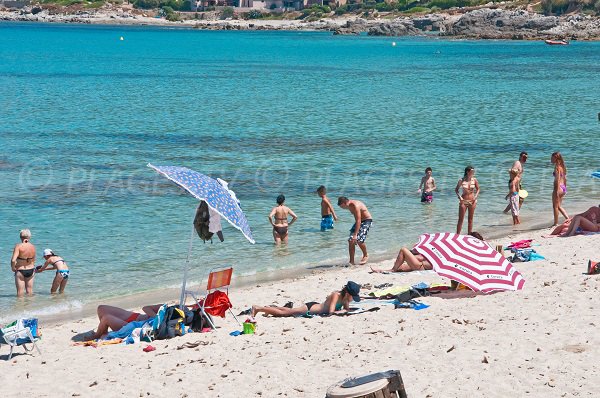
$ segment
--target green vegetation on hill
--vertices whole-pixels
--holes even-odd
[[[541,11],[546,15],[561,15],[573,12],[582,12],[593,15],[600,15],[600,0],[541,0]]]
[[[336,15],[353,14],[361,14],[365,16],[369,16],[376,12],[383,13],[398,13],[409,14],[435,12],[462,7],[479,7],[491,2],[489,0],[363,0],[359,3],[347,4],[333,9],[328,6],[314,5],[298,12],[290,12],[278,13],[266,10],[253,10],[243,13],[236,13],[235,8],[225,7],[221,12],[221,18],[267,19],[296,18],[311,21],[332,15],[332,10]],[[600,0],[542,0],[533,8],[538,12],[548,15],[562,15],[570,13],[582,12],[591,15],[600,15]],[[191,7],[191,0],[133,0],[133,7],[140,9],[161,9],[164,16],[170,20],[178,20],[177,11],[189,11]],[[44,4],[52,4],[63,6],[81,5],[86,8],[100,8],[104,3],[122,4],[124,0],[39,0]],[[524,6],[535,2],[535,0],[528,1],[518,0],[511,3],[505,3],[502,7]],[[497,3],[503,0],[490,0]]]

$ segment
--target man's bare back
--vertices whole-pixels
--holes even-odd
[[[355,216],[356,218],[359,214],[360,216],[360,220],[363,220],[372,219],[371,215],[366,206],[364,203],[358,200],[349,200],[348,202],[348,206],[350,210]]]

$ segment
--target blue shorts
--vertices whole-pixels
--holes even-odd
[[[327,216],[323,216],[321,222],[320,227],[321,231],[324,231],[328,229],[333,229],[334,227],[334,220],[332,215],[325,215]]]

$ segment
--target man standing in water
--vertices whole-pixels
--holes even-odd
[[[356,200],[350,200],[346,197],[342,196],[338,198],[338,206],[349,211],[354,215],[355,223],[350,230],[350,236],[348,240],[349,244],[349,262],[351,265],[355,265],[354,259],[355,251],[355,245],[358,245],[363,254],[360,265],[366,264],[368,260],[367,248],[365,242],[372,222],[372,218],[366,206],[363,202]]]
[[[521,152],[518,160],[514,162],[509,172],[509,176],[511,174],[511,170],[515,170],[520,179],[519,188],[520,191],[522,188],[522,176],[524,171],[524,167],[523,167],[529,157],[526,151]],[[510,202],[504,210],[504,213],[507,214],[511,211],[511,205]],[[519,209],[522,206],[524,199],[519,196]],[[510,190],[512,182],[512,178],[509,178],[508,186]]]

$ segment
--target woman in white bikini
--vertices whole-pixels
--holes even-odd
[[[477,179],[474,177],[475,173],[474,167],[469,166],[465,168],[465,170],[463,178],[459,180],[455,188],[455,192],[459,200],[459,211],[457,227],[457,234],[461,233],[463,223],[465,214],[468,210],[468,232],[470,235],[473,231],[473,220],[474,214],[477,204],[477,199],[479,195],[480,189]],[[458,192],[462,187],[462,195]]]
[[[33,285],[35,273],[35,265],[36,251],[35,247],[30,241],[31,237],[31,233],[29,229],[20,230],[20,235],[21,243],[15,245],[11,261],[11,270],[14,272],[15,282],[18,297],[23,297],[25,292],[28,295],[33,295]]]
[[[55,277],[52,283],[51,290],[51,294],[55,294],[58,290],[59,293],[63,293],[69,278],[69,270],[68,266],[62,257],[58,256],[50,249],[44,249],[43,256],[46,261],[39,269],[37,272],[42,272],[49,268],[51,270],[56,269]]]

